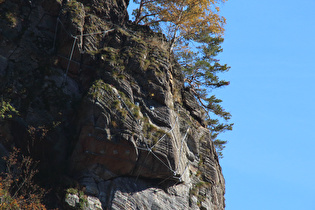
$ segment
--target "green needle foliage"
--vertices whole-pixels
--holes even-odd
[[[207,125],[212,134],[212,140],[214,141],[219,157],[223,157],[222,151],[224,148],[227,141],[217,139],[218,134],[228,130],[232,130],[233,124],[228,123],[231,117],[231,114],[225,110],[220,104],[223,100],[216,98],[216,95],[211,95],[212,90],[229,85],[229,82],[219,78],[218,73],[223,73],[229,71],[230,67],[225,64],[220,64],[218,59],[214,58],[223,50],[220,45],[223,41],[223,37],[212,37],[209,33],[205,33],[193,37],[185,43],[187,49],[175,51],[176,58],[182,66],[185,77],[185,83],[192,91],[202,107],[206,110],[206,117]],[[191,45],[191,41],[197,45],[193,48],[188,46]]]
[[[208,127],[212,134],[212,140],[214,141],[219,157],[222,157],[222,151],[227,141],[224,141],[217,138],[218,134],[228,130],[232,130],[233,124],[228,123],[231,117],[230,113],[224,110],[220,104],[223,100],[217,99],[215,95],[211,95],[212,90],[229,85],[229,82],[219,78],[218,73],[222,73],[226,72],[231,68],[224,64],[220,64],[218,59],[214,58],[223,50],[220,45],[223,41],[222,37],[224,30],[225,18],[219,14],[219,5],[227,0],[135,0],[133,1],[140,6],[132,12],[135,18],[134,23],[148,25],[155,31],[164,31],[169,42],[169,52],[174,54],[177,61],[182,65],[185,76],[185,83],[193,93],[200,104],[205,110],[207,114],[206,119]]]

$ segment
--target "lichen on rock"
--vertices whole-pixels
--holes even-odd
[[[129,1],[121,0],[60,1],[56,0],[38,1],[21,1],[17,0],[0,2],[0,17],[12,8],[12,15],[0,19],[0,82],[1,98],[9,101],[20,113],[14,117],[0,123],[0,137],[4,139],[3,144],[8,150],[14,145],[41,161],[42,174],[55,174],[58,185],[69,186],[60,183],[60,177],[66,176],[78,183],[87,197],[87,202],[105,209],[198,209],[224,209],[225,184],[218,158],[208,130],[204,124],[204,113],[191,93],[185,88],[181,67],[171,57],[164,36],[160,33],[156,33],[145,26],[135,25],[128,21],[127,5]],[[77,206],[79,195],[71,194],[67,199],[70,206]],[[61,207],[56,204],[54,208]]]

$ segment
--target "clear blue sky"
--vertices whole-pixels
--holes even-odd
[[[214,92],[218,98],[224,99],[223,105],[233,116],[232,120],[235,124],[233,131],[225,133],[220,137],[229,141],[224,152],[224,158],[220,161],[226,181],[226,210],[315,210],[315,125],[314,121],[315,117],[315,80],[315,0],[302,0],[298,1],[288,0],[230,0],[222,6],[222,13],[227,19],[225,41],[222,46],[224,51],[220,56],[221,61],[231,66],[231,70],[221,77],[231,82],[230,86]]]
[[[315,210],[315,125],[314,121],[315,117],[315,61],[315,0],[309,0],[266,0],[262,1],[248,0],[230,0],[222,6],[222,11],[227,20],[225,39],[223,46],[224,51],[221,55],[221,61],[231,66],[231,71],[223,76],[232,82],[229,87],[218,91],[218,96],[224,100],[223,106],[232,113],[235,126],[233,131],[223,135],[229,140],[221,164],[226,181],[226,210]]]

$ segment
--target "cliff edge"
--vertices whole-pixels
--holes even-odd
[[[204,114],[190,90],[184,87],[184,80],[181,68],[168,53],[168,44],[163,34],[153,32],[150,28],[130,23],[127,11],[128,0],[31,0],[1,0],[0,6],[0,80],[1,100],[7,100],[20,113],[9,120],[0,120],[0,135],[2,156],[14,146],[41,162],[41,174],[46,177],[48,183],[51,176],[60,181],[63,177],[68,176],[79,183],[87,197],[85,208],[100,209],[224,209],[225,184],[218,158],[209,131],[204,124]],[[68,208],[76,206],[79,199],[77,195],[69,193],[66,197]]]

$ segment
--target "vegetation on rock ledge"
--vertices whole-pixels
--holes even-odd
[[[169,50],[174,54],[177,61],[181,64],[185,77],[185,85],[189,87],[201,106],[206,110],[206,117],[207,125],[212,134],[212,139],[216,147],[219,156],[223,157],[222,151],[227,141],[217,139],[218,134],[228,130],[232,130],[233,124],[227,122],[231,117],[230,113],[224,110],[220,104],[222,100],[217,98],[213,95],[209,94],[213,89],[229,85],[228,81],[221,80],[218,76],[218,73],[223,73],[228,71],[230,67],[225,64],[220,64],[218,59],[214,58],[222,51],[220,45],[223,41],[222,37],[224,30],[225,18],[219,14],[220,9],[218,5],[226,0],[204,0],[200,1],[188,0],[179,1],[175,0],[133,0],[139,6],[133,12],[135,24],[141,24],[148,25],[156,31],[166,33],[169,44]]]
[[[46,209],[46,207],[42,204],[42,200],[46,193],[46,191],[34,183],[34,177],[38,171],[36,168],[37,163],[33,161],[31,157],[21,155],[18,149],[14,148],[12,153],[8,157],[4,157],[6,164],[6,172],[0,175],[0,209]]]

